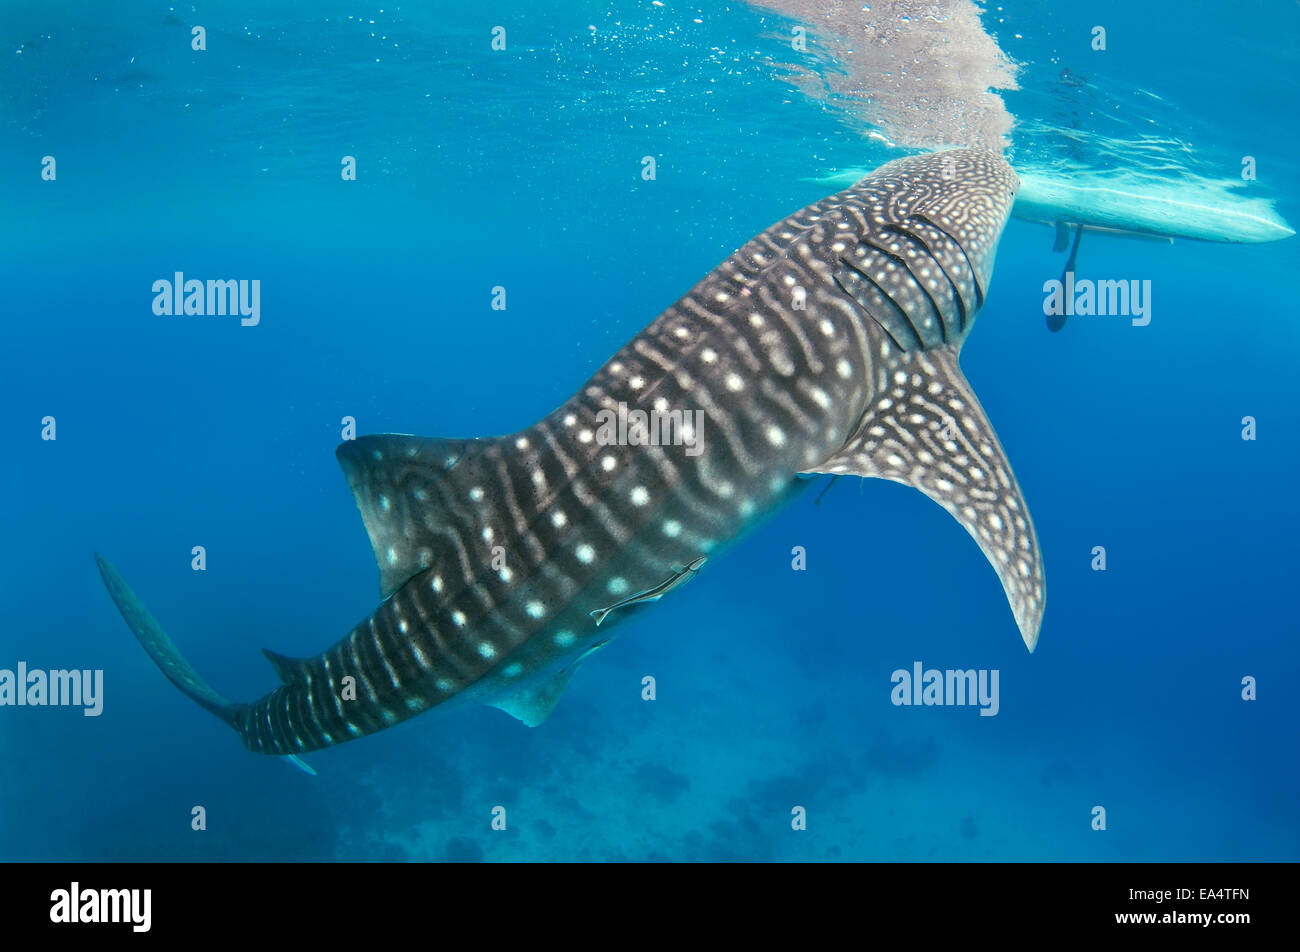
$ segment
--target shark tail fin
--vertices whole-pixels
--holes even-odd
[[[187,696],[237,731],[236,717],[242,705],[222,697],[199,676],[113,565],[97,552],[94,558],[109,593],[130,629],[150,657],[166,677]]]

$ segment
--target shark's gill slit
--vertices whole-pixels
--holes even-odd
[[[883,304],[888,311],[898,319],[890,322],[891,326],[900,328],[905,325],[915,343],[904,349],[924,348],[926,343],[921,331],[907,311],[898,304],[879,282],[855,262],[845,256],[838,260],[846,269],[867,283],[871,287],[858,290],[854,296],[863,309],[875,323],[885,325],[885,320],[875,310],[876,305]],[[899,338],[891,331],[889,335],[897,344]],[[874,296],[864,292],[874,289]]]
[[[947,286],[951,289],[953,298],[959,302],[960,298],[942,263],[926,241],[922,237],[911,232],[901,225],[897,226],[883,226],[888,232],[911,244],[918,251],[911,257],[904,257],[904,263],[913,280],[929,302],[939,323],[943,343],[949,343],[962,329],[961,322],[953,323],[951,309],[942,307],[928,286],[923,274],[925,265],[939,272]],[[919,273],[912,258],[920,259],[922,266]]]
[[[932,228],[925,234],[928,224],[914,216],[896,227],[899,231],[907,234],[924,247],[933,263],[949,286],[956,311],[956,328],[949,326],[947,339],[951,340],[966,332],[968,316],[967,303],[957,276],[953,272],[958,269],[964,269],[967,274],[971,274],[969,262],[963,257],[958,259],[949,236]]]
[[[869,312],[864,310],[864,314],[868,317],[877,329],[888,337],[894,348],[900,351],[905,349],[903,344],[886,324]],[[839,274],[835,274],[831,277],[835,283],[847,296],[856,300],[856,292],[847,286]]]
[[[979,273],[962,244],[945,229],[923,213],[918,212],[913,216],[928,225],[945,236],[961,254],[971,275],[975,298],[973,311],[978,311],[983,307],[985,293]]]
[[[924,343],[929,346],[948,342],[948,329],[940,309],[923,282],[920,275],[916,273],[906,255],[891,251],[878,242],[867,240],[863,242],[895,262],[897,268],[908,278],[930,306],[939,330],[939,341],[925,339]],[[905,300],[895,300],[896,305],[908,316],[909,321],[922,337],[926,338],[917,322],[917,316],[913,315],[906,299],[909,288],[905,286],[900,289]],[[910,242],[912,237],[901,229],[885,226],[883,230]]]

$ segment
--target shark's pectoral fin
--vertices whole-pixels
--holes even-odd
[[[955,348],[946,347],[907,354],[891,372],[890,384],[864,416],[859,428],[839,452],[809,472],[889,479],[919,489],[953,515],[975,539],[1000,578],[1025,643],[1031,652],[1036,645],[1045,601],[1044,570],[1030,514],[995,433],[958,366]]]
[[[490,701],[490,705],[509,714],[530,727],[536,727],[545,721],[552,711],[577,668],[576,663],[564,669],[550,679],[538,682],[499,696]]]
[[[604,639],[588,648],[557,672],[549,677],[499,695],[486,703],[509,714],[530,727],[535,727],[544,722],[551,713],[575,672],[586,659],[609,643],[609,639]]]

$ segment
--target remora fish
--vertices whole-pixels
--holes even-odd
[[[694,577],[707,559],[702,556],[680,570],[675,570],[671,576],[652,588],[636,593],[618,601],[606,608],[595,610],[589,613],[598,627],[613,610],[643,603],[656,602],[665,595]]]
[[[958,353],[985,298],[999,238],[1019,181],[1001,156],[971,149],[892,160],[854,185],[780,221],[744,245],[620,350],[569,400],[537,424],[507,437],[462,440],[379,434],[344,443],[336,450],[375,549],[384,599],[374,613],[321,655],[301,660],[265,652],[284,684],[252,704],[229,701],[202,681],[109,562],[96,555],[105,583],[128,624],[163,673],[189,697],[226,722],[252,751],[289,756],[364,736],[457,698],[485,701],[534,726],[546,718],[579,662],[608,639],[590,615],[627,593],[654,589],[673,565],[690,565],[713,553],[793,494],[808,473],[881,477],[916,487],[948,510],[975,538],[1000,578],[1027,648],[1036,645],[1044,604],[1043,571],[1031,519],[995,434],[958,367]],[[597,415],[622,405],[689,420],[701,409],[702,432],[678,431],[687,445],[607,445]]]

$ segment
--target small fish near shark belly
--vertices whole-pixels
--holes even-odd
[[[807,474],[874,476],[913,485],[946,508],[976,540],[1000,578],[1027,647],[1035,647],[1044,604],[1043,569],[1029,513],[994,432],[958,367],[958,354],[987,293],[997,244],[1018,183],[1001,156],[972,149],[895,159],[847,189],[793,214],[749,241],[621,349],[570,400],[531,427],[506,437],[458,440],[382,434],[343,443],[336,452],[371,540],[380,574],[381,605],[343,639],[314,658],[295,659],[265,652],[283,686],[251,704],[229,701],[203,682],[108,560],[95,556],[109,593],[148,655],[182,692],[236,730],[251,751],[291,756],[363,736],[457,699],[493,704],[531,725],[543,722],[581,662],[605,643],[627,608],[657,601],[696,575],[703,563],[791,497]]]
[[[671,591],[693,578],[708,559],[702,556],[683,568],[678,570],[658,585],[622,599],[606,608],[594,610],[589,613],[598,627],[612,611],[638,604],[655,602]]]

